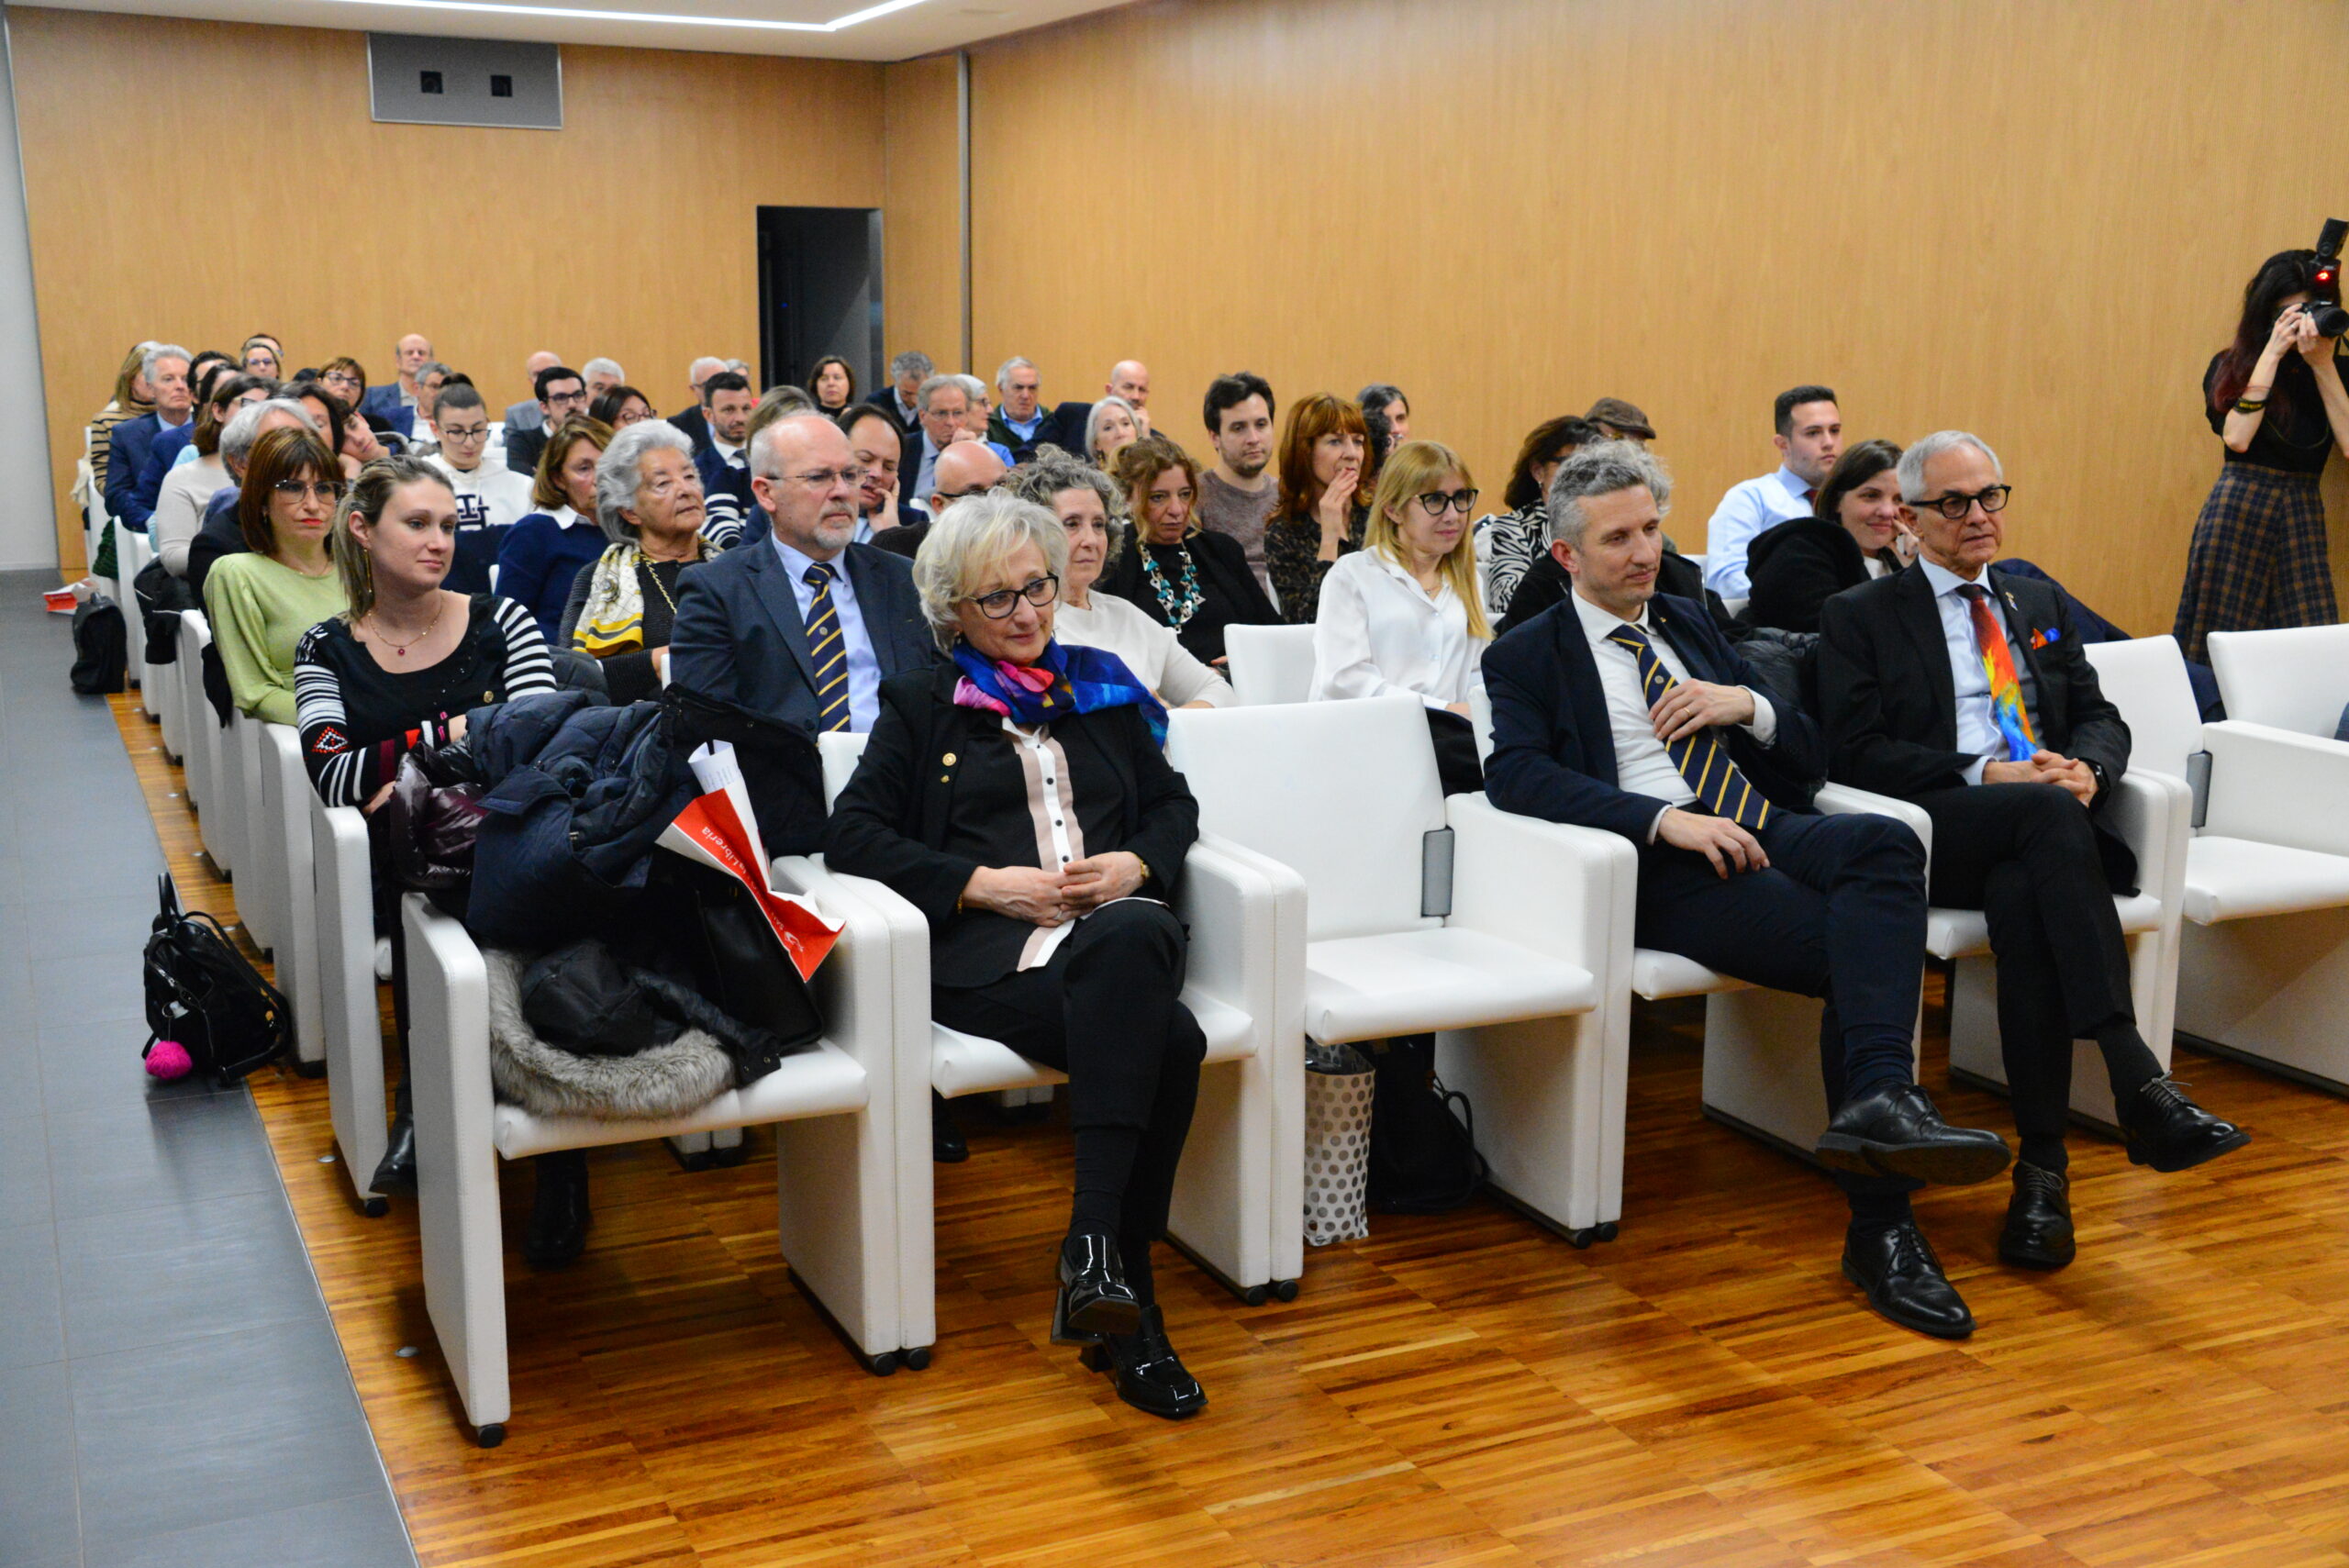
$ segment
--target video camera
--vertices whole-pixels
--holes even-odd
[[[2338,339],[2349,333],[2349,310],[2343,307],[2340,281],[2342,253],[2345,240],[2349,240],[2349,220],[2331,218],[2324,223],[2315,249],[2316,258],[2307,310],[2319,334],[2327,339]]]

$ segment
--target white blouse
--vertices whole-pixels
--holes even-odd
[[[1469,638],[1466,608],[1447,581],[1431,595],[1401,566],[1378,550],[1366,549],[1343,556],[1330,567],[1322,584],[1315,632],[1315,668],[1310,695],[1315,700],[1358,698],[1408,692],[1432,709],[1466,702],[1481,682],[1480,661],[1486,640]]]
[[[233,483],[217,454],[209,456],[198,455],[190,462],[173,467],[162,481],[150,522],[150,542],[170,575],[184,578],[189,550],[201,528],[209,501],[218,491]]]
[[[1063,598],[1055,609],[1054,633],[1058,641],[1110,651],[1170,708],[1202,700],[1218,706],[1231,704],[1235,693],[1222,675],[1185,649],[1174,630],[1158,623],[1129,601],[1100,591],[1097,584],[1083,609]]]

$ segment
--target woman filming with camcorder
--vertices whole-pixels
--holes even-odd
[[[2212,358],[2203,381],[2207,417],[2224,442],[2223,468],[2197,520],[2174,633],[2188,661],[2205,662],[2210,632],[2331,624],[2339,618],[2328,560],[2320,477],[2334,447],[2349,444],[2349,386],[2344,386],[2339,350],[2349,318],[2339,302],[2340,251],[2349,223],[2329,219],[2317,249],[2282,251],[2266,261],[2244,290],[2243,312],[2232,345]]]

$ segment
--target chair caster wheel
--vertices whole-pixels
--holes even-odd
[[[327,1062],[322,1058],[315,1062],[296,1060],[292,1063],[293,1070],[297,1076],[310,1080],[323,1079],[327,1073]]]
[[[1598,1239],[1602,1241],[1611,1242],[1617,1240],[1619,1233],[1619,1223],[1614,1221],[1602,1223],[1598,1229]]]
[[[502,1423],[492,1423],[477,1428],[474,1437],[475,1444],[482,1449],[493,1449],[501,1445],[506,1439],[506,1429]]]
[[[1598,1228],[1594,1227],[1577,1229],[1571,1232],[1566,1239],[1575,1250],[1587,1250],[1598,1238]]]
[[[910,1370],[918,1371],[927,1370],[931,1362],[931,1348],[928,1346],[908,1348],[903,1354],[904,1365]]]
[[[872,1358],[868,1364],[868,1371],[876,1377],[888,1377],[898,1370],[898,1353],[895,1351],[882,1353]]]
[[[1279,1301],[1286,1303],[1294,1302],[1297,1297],[1299,1287],[1299,1282],[1295,1280],[1275,1281],[1274,1287],[1274,1294]]]
[[[1241,1293],[1241,1299],[1249,1307],[1259,1307],[1264,1304],[1270,1296],[1270,1288],[1263,1284],[1248,1287]]]
[[[362,1216],[371,1218],[380,1218],[388,1214],[390,1205],[386,1197],[372,1195],[362,1200],[360,1207]]]

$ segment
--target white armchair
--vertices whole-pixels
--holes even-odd
[[[2339,808],[2349,797],[2349,746],[2266,724],[2235,720],[2203,726],[2176,643],[2167,637],[2090,648],[2104,688],[2131,725],[2134,753],[2151,766],[2184,773],[2194,751],[2206,752],[2210,769],[2204,817],[2187,844],[2176,1017],[2177,1031],[2210,1050],[2341,1093],[2349,1093],[2349,828]],[[2267,634],[2243,634],[2254,646]]]
[[[260,752],[253,842],[267,882],[278,980],[293,1008],[296,1051],[295,1068],[307,1077],[325,1072],[325,1041],[319,977],[320,944],[313,862],[313,805],[315,795],[303,762],[298,734],[288,726],[250,721],[258,735]]]
[[[272,841],[263,796],[264,756],[263,723],[248,714],[232,711],[230,724],[222,734],[224,762],[222,817],[234,816],[234,845],[239,919],[257,949],[271,956],[282,940],[284,895],[271,859]]]
[[[187,735],[186,779],[189,795],[196,809],[199,841],[217,870],[225,877],[232,877],[235,867],[231,819],[240,827],[244,808],[227,776],[228,739],[202,687],[203,653],[212,644],[212,632],[201,611],[184,611],[178,661]]]
[[[142,709],[150,718],[159,716],[161,703],[154,688],[163,673],[161,667],[149,664],[144,658],[145,635],[135,586],[136,576],[156,557],[149,534],[118,529],[118,602],[125,618],[128,648],[128,671],[129,681],[139,689]]]
[[[2349,703],[2349,624],[2245,632],[2214,632],[2209,639],[2210,655],[2229,721],[2246,721],[2326,739],[2332,737]]]
[[[1189,853],[1175,909],[1191,931],[1184,998],[1200,1025],[1208,1046],[1197,1108],[1174,1193],[1168,1240],[1207,1272],[1253,1306],[1272,1296],[1293,1300],[1302,1266],[1303,1059],[1297,1018],[1305,919],[1304,884],[1287,868],[1204,834]],[[930,1089],[948,1097],[1063,1084],[1066,1075],[1020,1056],[1002,1043],[936,1025],[930,1018],[928,921],[898,895],[874,881],[824,873],[817,862],[788,858],[776,862],[778,873],[799,887],[828,874],[835,889],[882,914],[896,934],[896,986],[910,1020],[904,1040],[904,1144],[919,1156],[905,1161],[899,1207],[907,1229],[907,1314],[931,1316],[934,1248],[933,1173],[929,1157]],[[865,736],[841,732],[820,737],[828,802],[845,785],[862,754]]]
[[[184,671],[181,668],[179,649],[184,645],[182,617],[173,617],[170,623],[173,655],[171,662],[153,668],[151,684],[146,688],[157,699],[156,714],[164,754],[174,762],[184,762],[187,755]]]
[[[1330,1043],[1433,1031],[1446,1082],[1470,1095],[1496,1188],[1542,1221],[1586,1243],[1620,1216],[1622,1099],[1628,1037],[1620,1016],[1603,1006],[1609,970],[1629,952],[1628,846],[1612,836],[1508,817],[1475,796],[1442,796],[1420,703],[1399,697],[1182,712],[1172,716],[1167,753],[1198,798],[1204,832],[1296,869],[1308,891],[1303,984],[1303,1033]],[[1295,1244],[1301,1228],[1301,1202],[1283,1198],[1281,1237]],[[1294,1157],[1284,1156],[1283,1175],[1296,1181]]]
[[[426,1307],[477,1442],[486,1448],[501,1443],[511,1413],[498,1162],[540,1153],[772,1123],[777,1155],[779,1245],[796,1282],[876,1375],[928,1363],[929,1342],[904,1332],[897,1205],[896,1011],[887,926],[861,903],[833,909],[849,923],[814,981],[828,1023],[823,1040],[742,1089],[728,1091],[691,1115],[659,1120],[540,1117],[495,1100],[490,1072],[486,969],[481,953],[460,924],[411,894],[402,906],[409,962],[412,1061]]]
[[[1228,670],[1239,706],[1304,703],[1309,699],[1315,660],[1313,626],[1274,626],[1235,625],[1226,629]]]
[[[344,1169],[362,1212],[373,1218],[387,1212],[387,1200],[368,1185],[387,1145],[384,1038],[377,987],[370,856],[366,821],[357,807],[327,806],[305,783],[312,853],[316,1005],[311,1010],[325,1062],[330,1118]],[[297,1032],[304,1028],[303,997],[298,990],[293,995]]]

